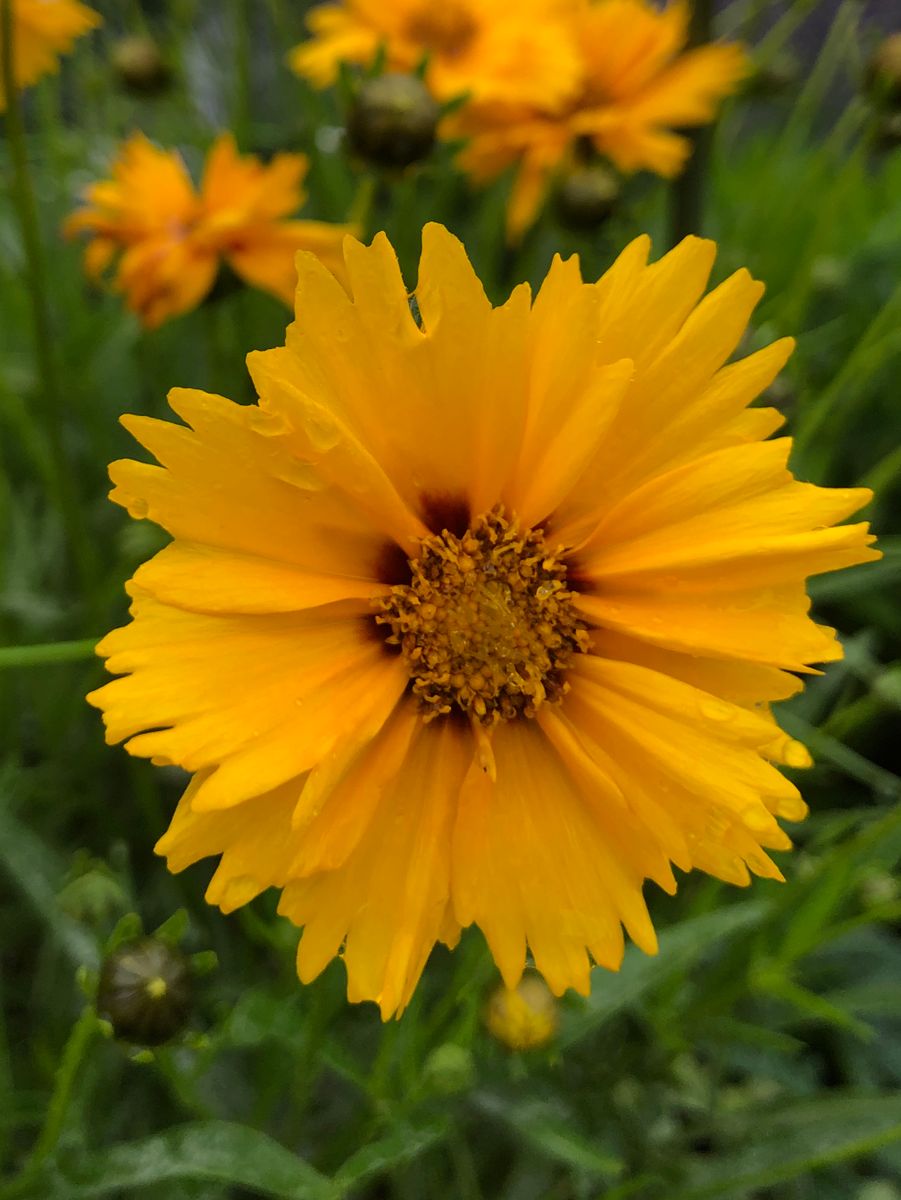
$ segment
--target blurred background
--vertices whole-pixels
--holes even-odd
[[[681,181],[626,177],[592,209],[573,212],[561,180],[519,244],[504,237],[510,174],[478,188],[455,166],[456,144],[443,141],[406,169],[369,162],[344,136],[361,73],[349,68],[334,86],[317,91],[288,68],[287,53],[305,39],[306,4],[289,0],[94,0],[104,22],[20,98],[44,269],[47,335],[35,354],[31,268],[17,202],[10,121],[0,137],[0,1137],[0,1200],[201,1199],[389,1200],[899,1200],[901,1196],[901,776],[901,537],[901,116],[886,82],[873,86],[873,55],[901,23],[899,3],[738,0],[716,6],[713,33],[745,42],[754,66]],[[655,960],[630,947],[619,975],[596,970],[591,998],[552,999],[534,977],[517,1000],[495,993],[500,981],[479,933],[468,932],[454,955],[437,949],[405,1017],[383,1026],[374,1005],[348,1006],[340,962],[306,988],[294,976],[295,934],[266,895],[227,918],[202,903],[213,862],[171,877],[153,853],[185,780],[104,745],[99,717],[82,699],[103,678],[90,646],[125,615],[124,581],[164,538],[107,502],[106,463],[133,450],[117,419],[123,411],[162,415],[170,386],[196,386],[251,402],[244,354],[281,343],[289,310],[224,267],[204,302],[150,331],[81,266],[82,247],[60,231],[91,183],[107,177],[123,138],[136,131],[181,154],[196,182],[215,136],[230,129],[243,153],[301,152],[310,158],[302,218],[387,230],[412,287],[423,222],[438,219],[462,237],[491,298],[501,300],[523,278],[538,284],[556,252],[580,254],[586,278],[595,278],[633,235],[648,230],[659,254],[679,232],[703,232],[720,242],[716,280],[745,265],[768,285],[747,350],[792,333],[799,349],[767,398],[789,416],[796,474],[819,483],[876,489],[870,511],[885,558],[811,585],[817,617],[838,628],[847,653],[778,713],[786,731],[809,745],[817,764],[799,780],[812,811],[792,856],[778,855],[787,885],[757,879],[747,892],[692,874],[674,899],[649,895],[662,949]],[[129,1009],[132,964],[100,965],[118,948],[157,930],[156,941],[139,947],[171,980],[168,1009],[148,1017]],[[124,1008],[112,1023],[96,1019],[97,993]],[[48,370],[58,403],[46,404]]]

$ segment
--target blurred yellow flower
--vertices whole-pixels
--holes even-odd
[[[85,271],[95,279],[116,262],[115,285],[146,326],[152,328],[197,306],[211,289],[223,259],[246,282],[292,304],[295,279],[294,254],[301,249],[314,251],[331,269],[342,270],[341,241],[350,228],[322,222],[285,219],[304,202],[301,184],[309,163],[303,154],[279,154],[266,166],[253,155],[239,156],[232,135],[222,134],[209,151],[200,191],[196,191],[181,156],[175,151],[160,149],[139,132],[126,141],[112,169],[112,178],[88,187],[85,207],[71,215],[64,227],[69,236],[86,230],[93,236],[85,252]]]
[[[185,425],[132,416],[124,424],[161,463],[114,462],[112,499],[174,537],[129,583],[133,620],[97,646],[115,678],[89,697],[104,713],[108,742],[194,775],[159,849],[176,872],[207,855],[222,855],[206,897],[229,912],[271,886],[282,889],[280,911],[303,929],[296,965],[306,982],[342,953],[350,1000],[375,1000],[386,1017],[405,1008],[436,940],[454,945],[463,926],[480,925],[508,988],[516,987],[530,954],[553,992],[589,991],[591,962],[618,969],[624,930],[649,954],[657,944],[641,890],[647,878],[675,892],[671,863],[745,886],[751,873],[781,879],[765,849],[791,846],[775,818],[802,819],[806,805],[777,764],[808,765],[806,749],[780,732],[768,705],[798,691],[809,664],[842,656],[834,632],[811,621],[804,577],[876,558],[865,523],[829,528],[868,502],[867,489],[826,489],[795,481],[787,467],[790,439],[765,440],[782,422],[773,408],[750,406],[782,368],[794,345],[788,338],[729,364],[764,288],[742,269],[704,297],[716,247],[693,237],[650,266],[648,238],[634,240],[597,283],[582,283],[577,259],[555,260],[533,303],[525,284],[494,309],[458,241],[439,225],[425,227],[414,318],[396,258],[384,234],[367,247],[346,238],[344,286],[312,255],[298,255],[297,317],[283,347],[248,356],[260,403],[252,406],[177,388],[169,401]]]
[[[534,221],[552,173],[589,149],[606,157],[627,174],[643,168],[669,178],[682,170],[691,142],[675,130],[711,122],[722,99],[733,91],[749,70],[748,59],[737,44],[710,45],[686,51],[690,6],[677,0],[660,11],[646,0],[574,0],[570,16],[571,32],[582,57],[581,85],[576,96],[565,106],[542,102],[526,106],[466,106],[452,121],[447,133],[470,138],[460,163],[478,181],[488,181],[513,165],[517,172],[508,214],[508,231],[515,239]]]
[[[576,48],[562,17],[572,0],[445,0],[440,5],[431,0],[345,0],[314,8],[307,19],[313,38],[294,49],[290,61],[295,71],[321,88],[334,82],[341,63],[371,64],[383,47],[389,70],[412,71],[427,59],[426,80],[435,97],[444,101],[466,94],[474,101],[510,104],[560,104],[577,94],[579,63]]]
[[[485,1024],[491,1035],[509,1048],[515,1050],[526,1050],[540,1047],[548,1043],[556,1033],[558,1024],[557,1003],[544,981],[534,974],[526,974],[513,989],[500,985],[490,996],[485,1012]]]
[[[13,27],[13,75],[18,86],[23,88],[31,85],[43,76],[58,70],[58,56],[71,50],[76,39],[102,23],[101,15],[76,0],[11,0]],[[0,80],[0,112],[6,108],[6,96]]]

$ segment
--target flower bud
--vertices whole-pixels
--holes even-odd
[[[472,1053],[464,1047],[450,1042],[437,1047],[428,1055],[423,1068],[423,1079],[430,1091],[436,1095],[450,1096],[468,1091],[474,1085],[476,1072]]]
[[[119,40],[112,49],[112,65],[125,90],[142,94],[155,94],[166,89],[171,79],[171,72],[155,40],[145,35],[130,35]]]
[[[866,78],[868,90],[875,101],[890,108],[901,107],[901,33],[894,33],[884,38],[872,55],[868,64]]]
[[[526,974],[514,990],[502,985],[495,990],[489,999],[485,1013],[485,1023],[490,1033],[508,1048],[515,1050],[535,1049],[549,1042],[556,1032],[558,1021],[557,1002],[544,981],[538,974]]]
[[[596,163],[574,168],[558,185],[555,198],[557,216],[564,227],[574,231],[592,231],[608,219],[614,210],[621,193],[620,181],[614,172],[605,166]]]
[[[361,158],[374,165],[389,168],[403,168],[421,160],[429,154],[434,143],[440,110],[422,81],[414,76],[398,74],[386,74],[365,80],[360,86],[348,117],[347,130],[350,146]]]
[[[744,85],[746,92],[752,95],[764,97],[778,95],[797,85],[801,77],[801,68],[798,58],[790,51],[785,50],[762,64],[755,64]]]
[[[111,1022],[116,1038],[152,1047],[166,1042],[182,1030],[188,1019],[192,997],[192,981],[189,961],[179,950],[162,939],[146,937],[119,946],[102,963],[97,1000],[98,1012]]]

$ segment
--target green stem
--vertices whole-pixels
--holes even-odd
[[[81,640],[33,645],[0,647],[0,669],[26,667],[82,661],[93,657],[98,638],[90,638]]]
[[[235,75],[235,106],[233,118],[233,127],[239,146],[244,150],[251,149],[249,143],[252,131],[251,110],[251,63],[252,43],[250,27],[251,7],[247,0],[233,0],[232,8],[236,50]]]
[[[704,226],[704,196],[713,134],[709,128],[698,130],[692,137],[692,152],[682,173],[674,183],[670,195],[670,225],[671,243],[675,245],[688,235],[701,233]],[[712,0],[695,0],[689,30],[688,47],[695,47],[705,44],[712,39],[713,7]]]
[[[21,228],[32,317],[38,374],[41,382],[42,421],[55,468],[56,480],[51,497],[59,510],[85,596],[90,597],[96,572],[96,553],[83,521],[82,507],[72,477],[62,438],[64,410],[58,380],[39,225],[29,167],[21,100],[14,76],[14,30],[11,0],[0,0],[0,80],[6,100],[6,130],[12,167],[10,183],[13,201]]]
[[[94,1006],[87,1006],[73,1028],[63,1051],[62,1058],[56,1074],[53,1093],[47,1111],[43,1127],[20,1177],[25,1178],[34,1173],[53,1152],[61,1135],[79,1069],[89,1046],[99,1031],[99,1022]]]
[[[373,237],[372,220],[378,193],[380,189],[380,180],[372,173],[367,173],[360,181],[357,191],[354,197],[349,216],[349,222],[358,227],[361,240],[368,242]]]

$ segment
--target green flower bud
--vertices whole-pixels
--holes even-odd
[[[591,231],[604,223],[612,215],[621,194],[621,184],[615,173],[604,165],[596,163],[575,168],[558,183],[555,199],[557,216],[563,226],[577,232]]]
[[[894,33],[884,38],[872,55],[867,66],[866,80],[868,90],[875,102],[894,108],[901,106],[901,33]]]
[[[376,166],[397,169],[406,167],[425,158],[433,147],[440,110],[422,81],[414,76],[398,74],[386,74],[363,81],[348,115],[347,132],[350,146],[362,159]]]
[[[797,85],[801,76],[801,67],[798,59],[792,52],[785,50],[766,62],[755,66],[745,84],[745,89],[749,94],[762,97],[778,95]]]
[[[424,1081],[430,1092],[444,1096],[459,1094],[470,1090],[474,1084],[476,1075],[475,1064],[472,1053],[464,1047],[451,1043],[447,1043],[437,1047],[428,1055],[423,1068]]]
[[[141,94],[155,94],[165,90],[171,81],[171,72],[157,44],[151,37],[144,35],[130,35],[119,40],[113,48],[111,58],[113,67],[120,82],[126,90]]]
[[[192,997],[192,980],[189,960],[179,950],[159,938],[146,937],[122,945],[108,956],[102,964],[97,999],[98,1012],[111,1021],[116,1038],[142,1045],[155,1046],[168,1041],[184,1028],[190,1012]]]

